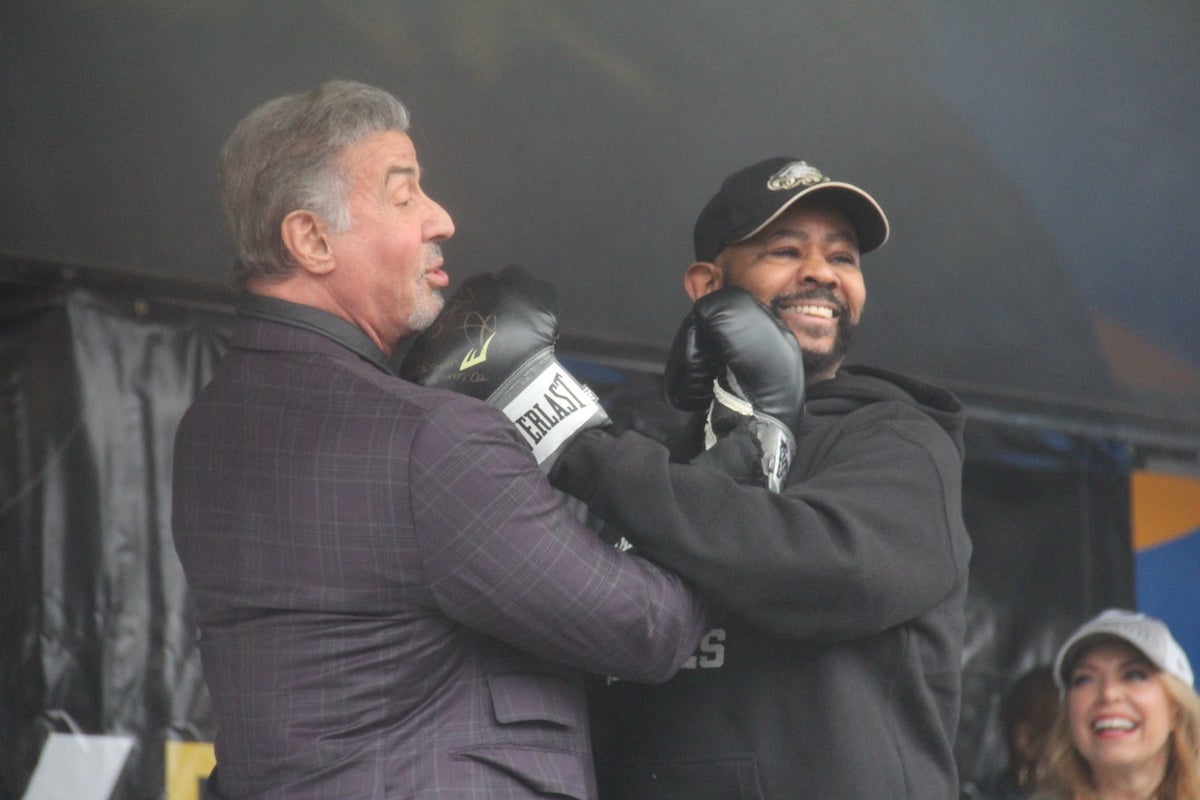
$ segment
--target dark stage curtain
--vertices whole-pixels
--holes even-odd
[[[0,417],[0,647],[0,798],[20,798],[49,732],[134,734],[137,741],[114,796],[151,799],[163,795],[164,739],[210,740],[215,731],[195,649],[193,617],[169,530],[173,430],[192,396],[206,382],[224,349],[229,313],[195,306],[170,294],[117,286],[87,286],[75,279],[48,285],[9,285],[0,280],[0,377],[4,405]]]
[[[1003,696],[1016,677],[1036,666],[1051,664],[1059,646],[1076,626],[1105,607],[1135,608],[1129,493],[1131,460],[1126,446],[1041,430],[971,422],[967,430],[967,461],[964,473],[964,516],[974,544],[968,600],[968,634],[964,652],[963,703],[956,752],[966,798],[1002,770],[1007,756],[998,714]]]

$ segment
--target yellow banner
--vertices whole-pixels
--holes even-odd
[[[166,741],[165,746],[165,800],[200,800],[202,781],[208,777],[216,763],[213,744],[204,742]]]

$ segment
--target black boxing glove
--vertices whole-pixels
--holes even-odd
[[[804,373],[802,353],[793,333],[751,295],[738,287],[728,286],[699,298],[683,321],[673,343],[664,374],[668,401],[683,410],[709,409],[705,435],[705,450],[710,450],[736,432],[749,435],[755,445],[760,480],[773,491],[779,491],[790,466],[803,413]],[[734,465],[744,459],[737,455],[721,468],[737,477],[740,470]],[[727,442],[720,448],[727,453],[745,449],[743,441],[737,449]],[[712,462],[718,453],[712,452],[707,459]]]
[[[560,452],[580,431],[609,424],[609,418],[595,394],[558,363],[553,347],[558,336],[557,300],[554,288],[514,264],[497,273],[481,273],[468,278],[450,298],[433,324],[413,341],[399,368],[401,378],[426,386],[442,388],[476,397],[502,410],[520,431],[542,469],[547,473]]]
[[[713,385],[721,365],[705,351],[697,340],[696,314],[693,310],[684,318],[677,331],[667,358],[664,371],[664,389],[668,400],[673,407],[686,411],[699,411],[707,408],[713,400]]]

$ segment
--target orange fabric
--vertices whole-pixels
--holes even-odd
[[[1134,473],[1131,480],[1131,505],[1133,545],[1136,552],[1180,537],[1200,528],[1200,479],[1167,474],[1138,471]]]

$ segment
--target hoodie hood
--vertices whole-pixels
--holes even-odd
[[[937,422],[953,440],[961,455],[966,452],[962,434],[965,420],[961,401],[949,391],[887,370],[864,366],[844,366],[833,379],[816,383],[806,388],[805,411],[816,416],[831,415],[842,415],[871,404],[883,402],[899,402],[914,405]]]

